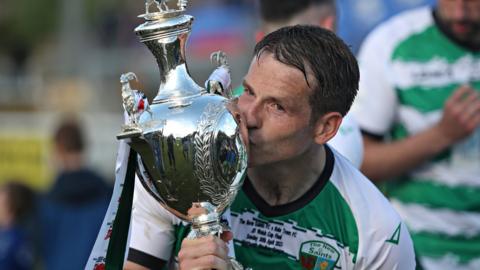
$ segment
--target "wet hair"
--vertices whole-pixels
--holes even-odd
[[[72,153],[79,153],[83,151],[85,147],[85,140],[83,134],[82,129],[80,125],[76,120],[72,119],[68,119],[61,122],[54,134],[54,143],[59,146],[67,152]]]
[[[313,5],[323,5],[327,6],[331,8],[334,13],[335,9],[335,0],[260,0],[259,5],[260,15],[263,20],[267,22],[280,22],[285,21],[290,19],[299,13],[305,10]]]
[[[266,36],[255,46],[254,53],[258,60],[262,53],[267,52],[272,53],[275,59],[282,63],[300,70],[303,74],[308,85],[312,90],[309,100],[312,111],[312,121],[314,121],[320,116],[328,112],[339,112],[344,116],[349,110],[358,90],[359,76],[359,69],[356,59],[346,44],[331,31],[319,27],[311,26],[298,26],[285,27],[271,33]]]
[[[33,190],[27,186],[17,181],[8,181],[0,187],[0,190],[6,193],[8,206],[9,209],[13,215],[15,221],[18,222],[26,218],[31,211],[32,211],[34,206],[33,202],[35,196]]]

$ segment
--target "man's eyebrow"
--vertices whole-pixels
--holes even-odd
[[[254,90],[252,86],[244,79],[242,83],[243,86],[254,92]]]

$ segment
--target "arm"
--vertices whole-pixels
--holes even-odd
[[[390,143],[386,143],[373,138],[368,135],[363,135],[363,140],[365,149],[364,154],[364,159],[360,170],[371,180],[375,182],[379,182],[388,178],[400,175],[414,168],[428,159],[439,153],[449,145],[448,141],[437,130],[436,126],[421,133],[403,140]]]
[[[463,139],[471,134],[480,124],[480,103],[479,94],[471,88],[467,86],[462,86],[448,99],[444,107],[443,115],[440,122],[428,129],[402,140],[390,143],[381,142],[372,138],[367,135],[363,135],[365,151],[364,156],[364,161],[361,168],[362,172],[373,181],[379,181],[405,173],[445,150],[453,144]]]
[[[174,226],[180,222],[171,214],[161,207],[159,203],[146,191],[138,179],[136,179],[131,223],[131,228],[128,258],[124,266],[125,270],[150,269],[161,269],[169,260],[175,241]]]

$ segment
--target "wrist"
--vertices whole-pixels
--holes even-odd
[[[444,150],[454,143],[454,140],[444,128],[443,129],[440,123],[432,127],[431,131],[434,137],[434,140],[432,140],[433,145],[434,145],[438,148],[436,152],[440,152]]]

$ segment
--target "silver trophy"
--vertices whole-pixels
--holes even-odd
[[[138,78],[131,72],[121,75],[123,105],[131,121],[125,125],[117,138],[128,139],[131,146],[138,154],[137,175],[149,193],[164,207],[178,217],[192,224],[192,231],[188,237],[194,238],[212,234],[219,234],[225,229],[220,221],[221,214],[228,208],[241,186],[246,172],[247,162],[246,147],[241,137],[237,118],[228,108],[230,99],[210,92],[223,92],[228,96],[228,89],[223,88],[220,81],[208,81],[209,92],[195,83],[188,73],[185,57],[185,47],[193,20],[192,16],[184,14],[186,1],[178,1],[177,6],[172,8],[164,1],[147,0],[145,14],[141,15],[146,21],[136,28],[135,32],[156,58],[160,73],[160,85],[158,93],[150,104],[142,92],[132,89],[130,81]],[[218,52],[212,55],[212,62],[228,70],[225,54]]]

